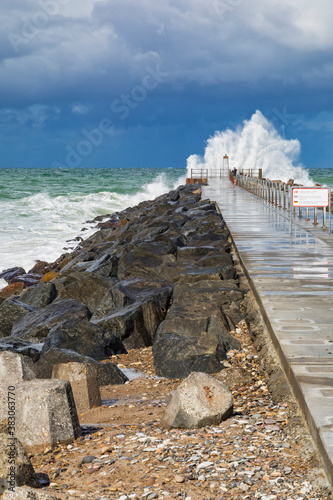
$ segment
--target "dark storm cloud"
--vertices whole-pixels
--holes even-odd
[[[293,0],[268,1],[260,0],[167,0],[163,2],[148,0],[40,0],[3,0],[0,7],[1,36],[0,41],[0,138],[18,135],[22,141],[28,128],[30,140],[34,130],[43,133],[46,148],[57,140],[64,150],[70,142],[75,145],[82,135],[83,128],[96,128],[102,119],[109,119],[117,132],[111,136],[120,145],[127,131],[135,142],[135,130],[140,129],[140,137],[153,126],[161,128],[161,141],[166,127],[182,123],[183,131],[187,125],[198,130],[206,123],[205,133],[215,126],[222,128],[229,122],[243,119],[258,107],[282,124],[284,112],[297,117],[288,122],[299,128],[316,129],[321,125],[329,131],[332,111],[330,88],[333,70],[332,57],[333,34],[331,28],[333,5],[327,0]]]

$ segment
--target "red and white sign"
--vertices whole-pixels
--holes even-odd
[[[310,188],[296,187],[292,189],[292,205],[295,207],[329,207],[329,188]]]

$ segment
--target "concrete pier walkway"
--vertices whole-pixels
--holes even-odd
[[[333,235],[316,228],[310,223],[295,221],[292,237],[290,234],[288,213],[269,204],[225,180],[216,179],[203,188],[203,197],[217,202],[229,229],[259,304],[268,329],[278,352],[288,378],[301,407],[324,464],[329,480],[333,485]]]

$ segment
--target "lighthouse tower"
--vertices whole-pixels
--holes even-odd
[[[229,158],[227,154],[225,154],[223,158],[222,173],[222,177],[228,177],[229,175]]]

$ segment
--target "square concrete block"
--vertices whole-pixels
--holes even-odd
[[[16,386],[19,382],[35,379],[35,374],[33,366],[33,362],[31,358],[9,351],[0,352],[0,422],[5,421],[8,417],[8,403],[13,401]]]
[[[67,380],[69,381],[71,385],[76,406],[78,413],[81,413],[89,410],[93,407],[101,406],[101,399],[96,370],[94,366],[82,363],[72,362],[65,363],[54,365],[52,374],[52,378],[56,379]]]
[[[17,385],[16,392],[17,397],[16,416],[16,436],[23,444],[28,451],[37,452],[46,447],[55,446],[60,443],[69,443],[76,439],[81,433],[75,404],[70,384],[68,381],[54,379],[52,380],[35,380],[27,382],[22,382]]]
[[[59,500],[59,498],[45,493],[45,492],[27,488],[19,487],[15,487],[14,491],[6,490],[3,495],[2,500]]]

